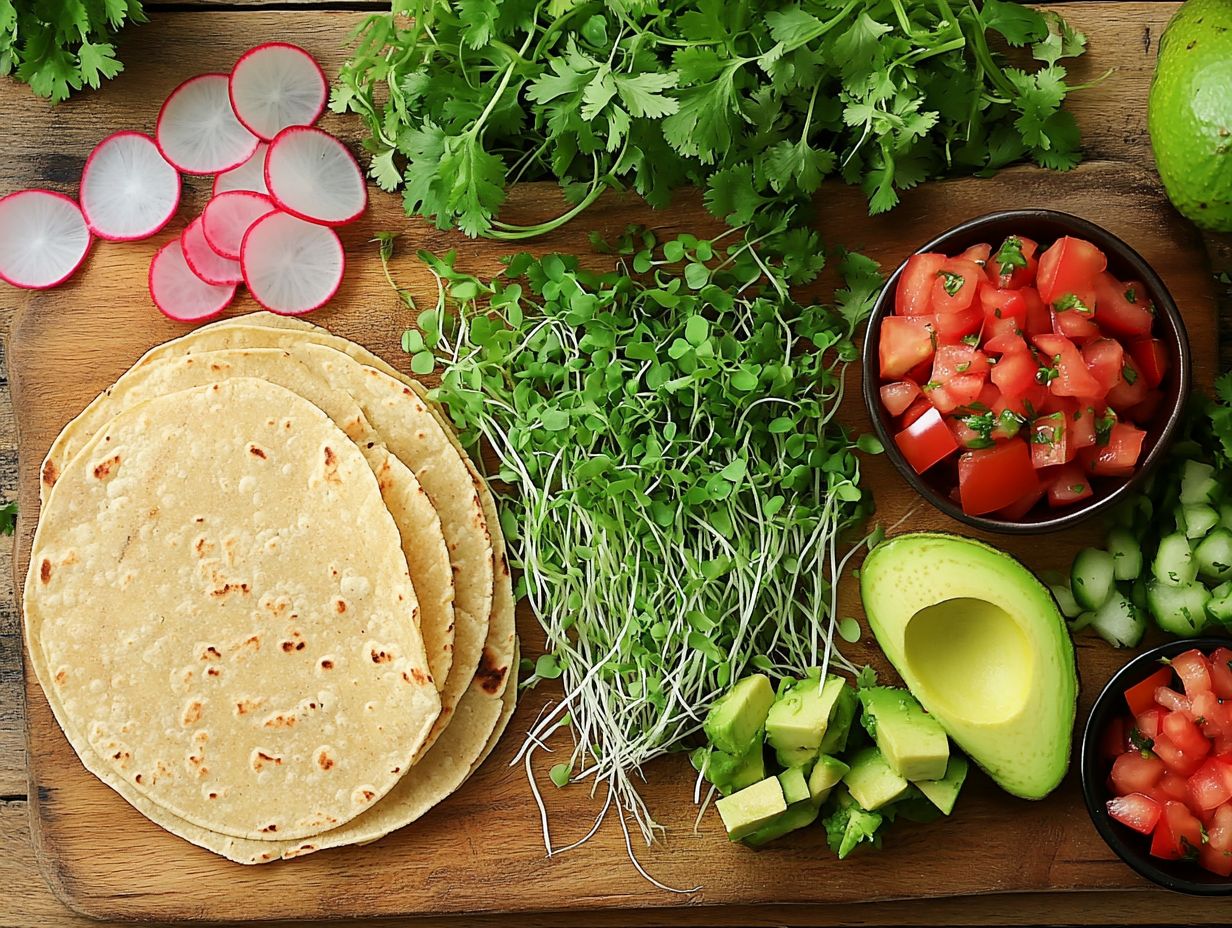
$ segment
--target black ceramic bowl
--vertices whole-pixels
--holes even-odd
[[[1086,806],[1097,831],[1113,851],[1140,875],[1168,889],[1196,895],[1232,895],[1232,880],[1205,871],[1196,862],[1180,860],[1172,861],[1153,857],[1148,854],[1151,839],[1115,821],[1107,814],[1105,803],[1113,795],[1106,785],[1112,763],[1101,755],[1101,738],[1108,724],[1116,717],[1129,712],[1123,696],[1125,691],[1160,669],[1160,659],[1175,656],[1196,647],[1206,655],[1216,648],[1230,645],[1227,639],[1201,638],[1168,642],[1136,657],[1115,674],[1096,700],[1082,733],[1079,763],[1080,777]]]
[[[919,476],[894,443],[894,425],[880,402],[879,342],[882,318],[893,314],[895,291],[906,260],[890,276],[875,305],[868,324],[863,354],[863,387],[865,400],[874,428],[889,457],[908,483],[934,506],[968,526],[988,531],[1012,534],[1032,534],[1066,529],[1114,506],[1122,498],[1135,492],[1164,456],[1178,424],[1190,390],[1191,364],[1189,345],[1184,323],[1175,303],[1159,276],[1132,247],[1100,226],[1076,216],[1052,210],[1028,209],[993,212],[960,224],[923,245],[917,252],[941,252],[952,256],[984,241],[997,248],[1007,235],[1020,234],[1039,242],[1041,252],[1062,236],[1074,236],[1092,242],[1107,255],[1109,272],[1122,280],[1140,280],[1158,310],[1154,334],[1169,347],[1171,364],[1161,388],[1165,398],[1154,421],[1147,428],[1146,452],[1138,470],[1129,478],[1096,478],[1094,496],[1082,503],[1054,510],[1044,500],[1019,521],[1007,521],[988,515],[968,516],[949,495],[955,484],[951,469],[940,465]]]

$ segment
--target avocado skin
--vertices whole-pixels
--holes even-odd
[[[943,532],[920,532],[895,536],[882,542],[868,555],[861,570],[861,593],[866,605],[877,578],[876,563],[880,558],[891,557],[921,541],[951,542],[976,548],[1002,559],[1010,573],[1034,593],[1042,593],[1052,605],[1052,615],[1048,616],[1045,631],[1061,639],[1068,662],[1060,679],[1054,681],[1062,691],[1056,694],[1062,701],[1060,713],[1065,720],[1056,733],[1067,746],[1063,762],[1049,770],[1039,782],[1025,789],[1019,784],[1007,784],[985,759],[985,745],[975,744],[956,736],[943,712],[936,711],[917,692],[911,691],[967,754],[969,759],[983,770],[1005,791],[1020,798],[1034,800],[1042,799],[1058,786],[1069,769],[1070,751],[1080,683],[1073,647],[1068,628],[1051,592],[1033,571],[1012,555],[990,544],[953,533]],[[867,618],[887,657],[910,687],[912,676],[905,665],[905,655],[891,652],[882,641],[879,629],[885,622],[885,616],[874,616],[866,607]]]
[[[1232,232],[1232,0],[1188,0],[1173,17],[1160,40],[1158,60],[1149,95],[1148,126],[1158,171],[1170,200],[1181,213],[1205,230]]]

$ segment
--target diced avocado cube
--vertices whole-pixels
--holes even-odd
[[[835,809],[823,822],[827,836],[827,843],[840,859],[844,859],[860,842],[878,843],[877,832],[884,820],[881,815],[860,808],[853,797],[840,785],[835,791]]]
[[[767,776],[761,738],[760,735],[750,749],[739,761],[737,765],[731,772],[726,784],[720,787],[720,791],[727,795],[751,785]]]
[[[818,750],[811,748],[790,748],[786,749],[777,749],[775,753],[778,764],[783,768],[800,767],[810,769],[818,755]]]
[[[760,733],[744,756],[735,756],[711,747],[696,748],[690,755],[691,764],[708,780],[726,796],[766,777],[762,740]]]
[[[959,793],[969,769],[968,759],[960,754],[953,754],[950,758],[945,774],[941,779],[928,781],[917,781],[915,785],[940,811],[947,815],[951,814]]]
[[[793,767],[782,772],[778,776],[785,800],[789,806],[795,803],[811,798],[808,780],[803,769],[799,767]]]
[[[859,751],[850,760],[850,769],[842,778],[852,797],[864,810],[874,811],[900,798],[909,789],[910,783],[894,771],[877,748],[870,746]]]
[[[823,683],[815,678],[805,678],[782,694],[771,707],[766,718],[766,739],[777,750],[810,749],[815,751],[819,748],[838,696],[844,684],[841,678],[829,675]]]
[[[739,840],[751,834],[774,819],[779,814],[785,811],[787,807],[778,778],[771,776],[717,801],[716,806],[731,841]]]
[[[829,795],[833,787],[839,783],[850,768],[847,764],[837,758],[827,755],[822,755],[817,761],[813,768],[808,782],[811,798],[818,802],[824,801]]]
[[[754,674],[740,680],[711,706],[703,726],[706,735],[714,747],[731,755],[744,756],[758,736],[766,721],[767,715],[775,700],[773,690],[767,677],[763,674]]]
[[[949,758],[949,745],[947,735],[938,721],[926,713],[915,698],[905,689],[878,686],[860,689],[859,697],[867,717],[871,717],[873,723],[868,726],[883,757],[897,774],[907,780],[936,780],[944,776]]]
[[[743,839],[745,844],[754,847],[759,847],[798,829],[806,827],[814,823],[819,813],[820,803],[808,800],[790,804],[785,811],[760,828]]]
[[[845,682],[841,688],[820,746],[821,753],[831,755],[843,752],[846,748],[848,737],[859,707],[858,699],[854,688]]]

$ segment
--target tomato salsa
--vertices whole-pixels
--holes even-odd
[[[1155,309],[1141,282],[1119,280],[1107,271],[1107,257],[1093,243],[1063,236],[1046,249],[1025,236],[1011,235],[994,250],[990,244],[978,244],[955,256],[927,252],[910,257],[898,280],[893,313],[881,321],[879,351],[881,403],[894,422],[895,444],[918,474],[944,466],[954,471],[956,499],[967,513],[1019,520],[1046,497],[1049,506],[1064,507],[1093,497],[1092,478],[1128,476],[1135,471],[1144,453],[1145,429],[1160,407],[1169,358],[1164,342],[1154,336]]]
[[[1125,692],[1128,714],[1114,719],[1103,735],[1101,746],[1104,757],[1112,762],[1108,785],[1114,796],[1105,803],[1111,818],[1150,838],[1150,855],[1167,860],[1186,859],[1223,878],[1232,875],[1232,650],[1220,646],[1207,657],[1195,648],[1177,656],[1167,665]]]

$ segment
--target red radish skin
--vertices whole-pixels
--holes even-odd
[[[243,275],[238,261],[223,257],[210,247],[204,236],[202,217],[197,217],[186,227],[181,236],[181,244],[185,260],[192,272],[204,282],[215,285],[223,286],[243,283]]]
[[[241,260],[245,281],[251,294],[263,308],[281,315],[303,315],[325,305],[337,292],[345,273],[345,254],[337,234],[328,227],[308,222],[286,213],[275,211],[263,217],[253,224],[244,237]]]
[[[219,286],[206,283],[194,274],[184,258],[181,242],[178,238],[169,242],[160,249],[150,264],[148,283],[151,298],[162,313],[174,321],[193,322],[209,319],[220,314],[233,300],[236,292],[236,285]]]
[[[268,196],[268,189],[265,184],[264,173],[265,158],[269,147],[267,142],[260,142],[255,152],[247,161],[235,168],[216,175],[213,185],[211,195],[215,197],[223,193],[237,190],[255,192]]]
[[[155,140],[164,158],[182,173],[196,175],[213,174],[228,171],[242,164],[252,156],[260,140],[245,128],[232,111],[228,93],[229,75],[218,73],[207,73],[187,80],[176,88],[163,104],[158,116]]]
[[[100,142],[87,158],[80,182],[81,207],[87,226],[96,237],[109,241],[133,241],[145,239],[159,232],[177,212],[180,203],[182,186],[180,174],[163,156],[154,140],[143,132],[123,131],[109,136]]]
[[[352,222],[362,215],[367,205],[367,188],[363,173],[351,152],[342,142],[322,130],[310,127],[292,127],[283,131],[271,142],[265,165],[265,181],[271,197],[280,209],[305,221],[335,226]]]
[[[259,218],[277,209],[269,197],[249,191],[232,191],[218,196],[208,203],[203,213],[203,232],[207,242],[220,256],[234,260],[240,260],[243,236]]]
[[[296,45],[282,42],[271,42],[254,47],[239,58],[231,73],[228,89],[231,106],[240,122],[253,134],[265,141],[271,140],[282,130],[291,126],[309,126],[314,124],[324,111],[328,98],[328,81],[322,69],[312,56]]]
[[[62,194],[44,189],[31,189],[12,193],[0,199],[0,280],[23,289],[41,290],[56,287],[73,275],[88,254],[92,237],[78,203]]]

